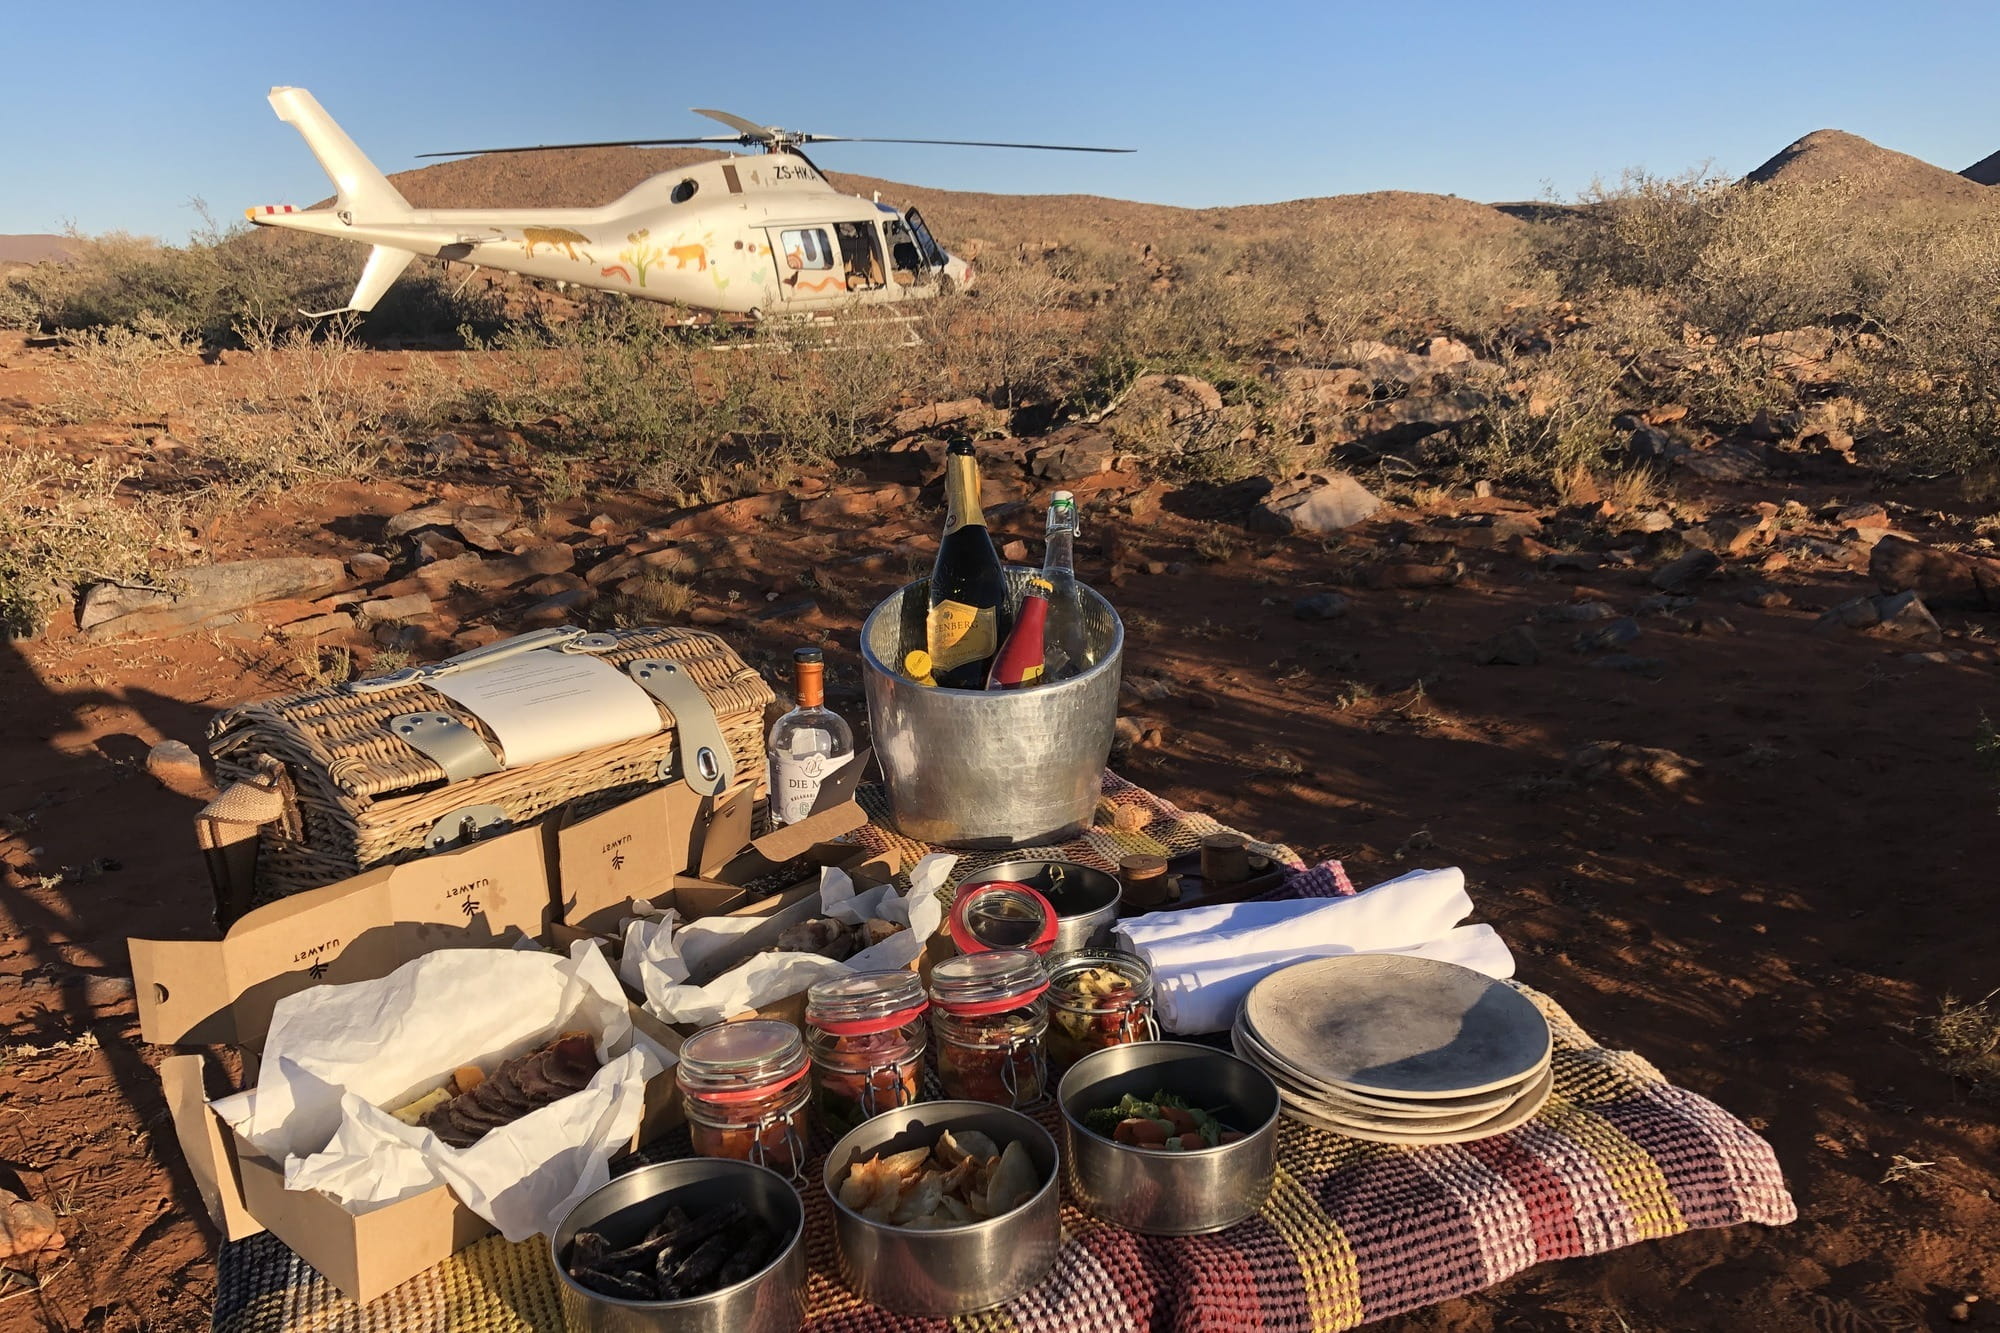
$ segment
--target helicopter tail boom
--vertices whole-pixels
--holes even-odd
[[[411,214],[411,206],[306,89],[291,87],[273,87],[268,100],[281,120],[295,126],[337,189],[337,208],[372,221],[388,221]]]

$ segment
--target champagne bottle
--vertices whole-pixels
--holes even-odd
[[[810,816],[824,780],[851,760],[855,751],[852,730],[844,719],[824,706],[823,654],[819,648],[803,647],[794,651],[796,706],[773,723],[767,746],[770,771],[769,811],[774,825],[793,824]]]
[[[1022,688],[1041,683],[1045,668],[1044,634],[1049,603],[1050,585],[1046,579],[1038,576],[1028,580],[1015,624],[1004,645],[995,657],[986,685],[989,690]]]
[[[937,682],[933,674],[932,662],[928,652],[920,649],[913,649],[906,654],[904,664],[905,674],[918,684],[928,687],[935,687]]]
[[[926,642],[938,686],[981,690],[1002,638],[1002,619],[1009,601],[1006,582],[981,510],[979,473],[971,441],[962,437],[949,445],[945,463],[946,524],[930,582]]]
[[[1059,490],[1052,498],[1047,515],[1047,541],[1043,576],[1050,585],[1045,636],[1047,677],[1052,681],[1077,675],[1094,665],[1082,595],[1073,571],[1073,547],[1080,525],[1073,493]]]

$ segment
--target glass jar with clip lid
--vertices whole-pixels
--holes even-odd
[[[917,972],[906,970],[854,973],[813,984],[807,991],[806,1032],[817,1109],[834,1134],[842,1134],[876,1115],[919,1101],[924,1057],[929,1042],[925,1018],[930,1003]]]
[[[1154,1014],[1152,972],[1143,958],[1119,950],[1079,950],[1051,958],[1048,963],[1050,1024],[1046,1045],[1049,1067],[1058,1076],[1089,1053],[1112,1046],[1157,1040],[1160,1032]]]
[[[939,1080],[947,1097],[982,1101],[1018,1109],[1042,1100],[1047,1090],[1047,1072],[1043,1046],[1048,1023],[1047,975],[1039,955],[1027,949],[1001,949],[946,958],[933,967],[930,986],[932,1031],[937,1041]]]
[[[696,1155],[733,1158],[768,1167],[782,1175],[796,1176],[804,1163],[809,1133],[808,1055],[798,1027],[781,1020],[753,1019],[715,1024],[696,1033],[683,1044],[675,1071]]]

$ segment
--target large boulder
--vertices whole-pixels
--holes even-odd
[[[341,585],[348,573],[339,559],[311,557],[281,557],[220,563],[177,571],[171,576],[176,587],[167,589],[106,582],[94,585],[85,593],[79,611],[79,627],[94,641],[130,634],[172,634],[196,628],[218,617],[271,601],[314,598]]]
[[[1306,473],[1275,485],[1250,514],[1250,526],[1260,531],[1280,534],[1333,532],[1348,528],[1366,520],[1380,508],[1382,502],[1355,478],[1343,473]]]
[[[390,519],[384,529],[385,537],[393,539],[424,528],[448,528],[456,531],[467,544],[486,550],[497,550],[503,547],[503,535],[520,521],[516,512],[492,506],[452,501],[445,501],[408,510]]]
[[[1933,608],[1989,611],[2000,610],[2000,561],[1931,547],[1898,535],[1887,535],[1874,545],[1869,557],[1869,573],[1886,594],[1915,591]]]

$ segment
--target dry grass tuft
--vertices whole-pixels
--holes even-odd
[[[1995,992],[1974,1003],[1947,996],[1939,1014],[1919,1021],[1916,1028],[1940,1063],[1952,1075],[1968,1083],[1975,1094],[1988,1098],[2000,1098],[2000,1013],[1993,1008]]]

